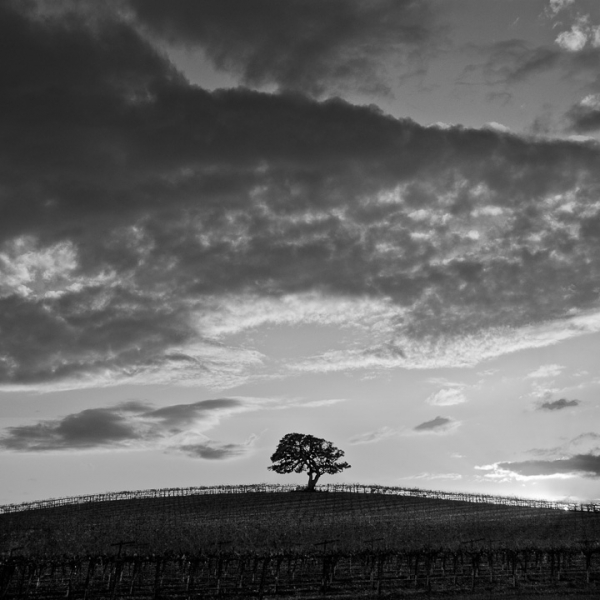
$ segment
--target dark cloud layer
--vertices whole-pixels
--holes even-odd
[[[211,460],[221,460],[239,457],[247,453],[248,449],[254,439],[252,438],[247,442],[242,444],[228,443],[222,443],[211,441],[205,443],[182,445],[179,450],[193,457]]]
[[[578,406],[580,403],[580,401],[575,399],[573,400],[569,400],[563,398],[553,401],[547,401],[542,403],[538,408],[540,410],[545,410],[552,411],[561,410],[566,408]]]
[[[0,449],[24,452],[60,451],[88,449],[114,449],[126,447],[164,447],[201,458],[220,459],[240,456],[247,452],[252,440],[245,444],[227,444],[211,440],[203,440],[194,444],[174,438],[177,434],[190,434],[199,428],[206,429],[232,410],[244,409],[244,403],[236,399],[223,398],[201,401],[190,404],[174,405],[156,409],[143,402],[131,401],[107,408],[88,409],[54,420],[45,420],[34,424],[7,428],[0,438]]]
[[[583,104],[578,104],[574,106],[567,112],[566,117],[569,129],[574,132],[579,133],[588,133],[600,130],[600,103],[596,103],[595,105],[591,106]]]
[[[241,408],[244,404],[240,400],[223,398],[223,399],[206,400],[190,404],[183,404],[170,406],[143,413],[142,416],[160,421],[160,427],[166,429],[173,433],[181,432],[181,428],[185,428],[190,422],[204,418],[209,417],[212,413],[229,409]]]
[[[433,40],[433,12],[427,0],[291,0],[284,2],[277,0],[173,0],[167,3],[157,0],[132,0],[131,5],[140,21],[154,33],[174,44],[199,46],[218,68],[239,74],[245,84],[260,85],[275,83],[280,89],[317,93],[342,87],[381,91],[385,90],[385,78],[381,76],[386,64],[408,61],[412,52],[428,53]]]
[[[452,419],[439,416],[431,420],[424,422],[414,427],[414,431],[421,432],[434,432],[443,431],[447,430],[449,425],[453,423]]]
[[[34,425],[11,427],[7,428],[7,435],[0,439],[0,447],[10,450],[37,452],[38,451],[95,448],[116,445],[122,442],[138,439],[139,434],[129,423],[127,418],[114,409],[87,409],[77,413],[69,415],[60,420],[40,422]]]
[[[600,456],[589,454],[578,454],[567,458],[552,460],[532,460],[520,462],[513,462],[499,463],[496,467],[524,476],[537,476],[567,474],[572,474],[595,478],[600,476]]]
[[[0,105],[0,383],[38,385],[71,380],[83,385],[142,377],[147,381],[213,377],[221,387],[246,364],[261,362],[258,356],[226,347],[200,327],[201,319],[224,310],[220,299],[247,295],[275,300],[287,294],[314,292],[333,298],[384,299],[405,312],[390,324],[390,344],[398,360],[408,357],[401,340],[461,340],[496,327],[502,331],[556,321],[597,307],[600,262],[600,214],[594,204],[600,190],[600,153],[597,146],[560,141],[538,141],[490,130],[428,128],[336,99],[319,102],[295,93],[265,94],[241,88],[209,92],[189,84],[137,28],[136,23],[108,10],[93,15],[64,11],[42,17],[26,3],[0,3],[0,76],[4,84]],[[136,6],[147,23],[157,23],[166,6],[173,6],[168,35],[183,35],[186,4],[148,2]],[[349,4],[353,20],[362,10],[379,11],[391,3]],[[412,2],[396,2],[392,17],[411,11]],[[273,27],[255,48],[270,48]],[[190,24],[201,16],[200,3],[191,8]],[[332,40],[330,55],[342,52],[343,42]],[[220,5],[210,2],[201,4],[220,16]],[[402,35],[411,40],[412,20]]]

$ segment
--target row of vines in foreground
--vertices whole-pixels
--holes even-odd
[[[14,556],[0,560],[0,597],[7,600],[22,598],[188,598],[194,595],[204,598],[217,597],[263,597],[285,595],[312,597],[316,595],[366,597],[409,595],[452,591],[501,593],[512,589],[540,592],[548,589],[566,595],[577,590],[600,591],[600,547],[589,547],[578,551],[557,548],[485,549],[452,551],[430,548],[413,551],[365,550],[353,553],[339,552],[244,554],[233,552],[198,553],[192,554],[133,555],[121,554],[46,559]]]
[[[17,504],[0,505],[0,514],[99,502],[156,498],[173,498],[193,495],[216,494],[242,494],[260,492],[278,493],[296,490],[298,486],[287,484],[253,484],[243,485],[202,486],[181,488],[170,488],[115,492],[49,499]],[[497,496],[485,494],[474,494],[389,486],[343,483],[317,485],[317,490],[329,492],[349,492],[367,494],[381,494],[478,503],[496,504],[500,505],[588,512],[600,512],[600,503],[591,503],[583,504],[568,502],[557,502],[545,500],[527,499],[509,496]]]

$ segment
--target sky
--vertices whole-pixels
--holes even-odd
[[[322,437],[342,449],[351,468],[320,482],[351,482],[586,502],[600,499],[600,375],[597,368],[600,333],[600,6],[596,0],[202,0],[2,0],[0,12],[0,504],[107,491],[245,483],[304,483],[306,475],[282,475],[266,470],[279,440],[291,431]]]

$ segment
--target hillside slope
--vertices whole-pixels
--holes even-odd
[[[223,548],[239,551],[300,551],[315,550],[315,544],[329,540],[328,547],[344,551],[365,548],[403,548],[443,547],[449,549],[468,547],[574,547],[600,540],[600,514],[425,498],[343,492],[315,493],[264,493],[194,495],[170,498],[149,498],[90,503],[25,511],[0,515],[0,553],[19,548],[19,554],[85,554],[116,553],[119,542],[128,542],[128,552],[200,551]]]

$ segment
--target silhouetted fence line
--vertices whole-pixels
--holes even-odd
[[[484,494],[441,491],[435,490],[426,490],[419,488],[409,488],[389,486],[358,484],[349,484],[330,484],[318,485],[317,489],[325,491],[336,491],[362,493],[373,493],[445,500],[460,501],[474,503],[496,504],[510,506],[538,508],[590,512],[600,512],[600,503],[583,503],[552,501],[541,499],[529,499],[510,496],[501,496]]]
[[[17,504],[0,505],[0,514],[77,505],[98,502],[163,498],[173,498],[193,495],[265,493],[291,492],[302,488],[296,484],[262,484],[204,486],[111,492],[70,497],[56,498]],[[600,503],[592,503],[584,504],[492,495],[428,490],[423,489],[349,483],[329,484],[316,485],[317,491],[328,492],[348,492],[364,494],[380,494],[479,503],[524,507],[587,512],[600,512]]]

